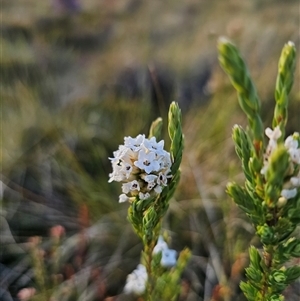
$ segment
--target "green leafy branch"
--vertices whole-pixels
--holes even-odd
[[[218,45],[220,64],[229,77],[238,94],[239,103],[248,120],[248,126],[247,130],[235,125],[233,129],[233,138],[237,155],[241,161],[246,183],[242,187],[236,183],[228,183],[227,192],[235,202],[249,217],[262,244],[262,251],[251,246],[249,251],[250,257],[250,263],[246,271],[247,282],[241,282],[241,289],[249,301],[284,301],[283,291],[300,276],[300,266],[289,266],[289,261],[296,257],[300,257],[299,239],[293,237],[294,231],[300,222],[300,193],[299,189],[300,177],[299,169],[300,163],[299,132],[285,139],[285,128],[287,121],[288,97],[292,87],[296,52],[294,44],[290,42],[285,45],[280,58],[275,93],[275,105],[274,116],[272,124],[273,130],[267,128],[265,132],[271,141],[266,145],[264,136],[264,130],[260,113],[261,104],[247,68],[236,47],[228,39],[221,38]]]
[[[164,268],[160,263],[162,259],[162,253],[155,254],[154,249],[158,241],[161,230],[162,219],[169,207],[169,203],[175,191],[180,179],[180,167],[184,145],[184,139],[182,131],[182,122],[181,111],[177,103],[173,102],[170,106],[168,116],[168,131],[171,142],[169,153],[171,164],[167,178],[167,182],[163,187],[160,193],[156,194],[149,194],[149,197],[142,200],[138,194],[130,198],[130,205],[128,211],[128,219],[137,234],[143,242],[143,248],[141,261],[146,270],[147,276],[146,288],[144,294],[144,300],[176,300],[180,292],[179,280],[183,270],[188,262],[190,256],[190,252],[187,248],[180,253],[176,265],[171,268]],[[152,124],[149,133],[149,139],[154,138],[159,139],[161,134],[162,126],[162,119],[158,118]],[[144,186],[139,174],[135,175]]]

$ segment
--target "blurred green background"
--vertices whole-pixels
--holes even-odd
[[[216,46],[219,36],[226,36],[238,46],[248,65],[262,101],[262,117],[266,126],[270,126],[274,105],[274,90],[278,61],[283,45],[291,39],[299,50],[300,41],[299,30],[300,21],[299,2],[295,0],[209,0],[162,1],[118,0],[1,0],[1,175],[0,300],[25,300],[20,291],[31,286],[37,291],[31,300],[136,300],[135,296],[123,295],[122,290],[127,276],[138,264],[142,246],[126,219],[128,204],[119,204],[120,184],[107,182],[111,167],[108,159],[123,141],[124,136],[135,136],[140,133],[147,134],[152,121],[160,115],[164,120],[164,137],[168,146],[167,125],[167,112],[170,101],[176,100],[182,109],[185,144],[181,181],[163,225],[172,239],[169,244],[178,251],[188,246],[194,254],[182,279],[182,294],[179,300],[245,300],[238,287],[247,261],[247,249],[250,243],[257,245],[253,230],[248,220],[225,194],[226,183],[230,180],[244,181],[231,139],[231,128],[236,123],[246,126],[246,119],[239,108],[235,91],[218,64]],[[300,129],[299,57],[290,101],[288,134]],[[38,277],[35,273],[37,266],[31,255],[33,248],[43,250],[41,260],[44,271]],[[286,292],[287,300],[299,300],[298,282]],[[58,243],[53,237],[57,225],[63,226],[65,230]],[[36,235],[42,238],[38,246],[31,242]],[[46,285],[39,284],[43,278]]]

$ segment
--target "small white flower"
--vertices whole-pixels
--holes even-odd
[[[117,166],[115,167],[113,172],[109,174],[109,181],[108,181],[109,183],[113,181],[121,182],[125,180],[126,180],[126,176],[121,172],[121,167],[119,166]]]
[[[146,173],[149,174],[153,171],[157,171],[160,169],[160,165],[158,161],[156,160],[156,156],[154,152],[148,152],[148,153],[143,149],[142,148],[139,152],[138,161],[135,161],[134,164],[136,166],[143,170],[145,170]]]
[[[156,185],[154,189],[154,191],[158,194],[160,194],[162,191],[162,186]]]
[[[141,295],[145,290],[148,277],[146,269],[142,264],[139,264],[137,268],[132,273],[127,276],[126,283],[124,289],[125,294],[132,293],[139,295]]]
[[[158,175],[157,184],[165,186],[167,186],[167,184],[168,178],[166,174],[162,172],[161,171]]]
[[[153,254],[158,254],[156,253],[162,252],[162,256],[160,264],[164,267],[170,268],[176,265],[177,259],[176,260],[177,253],[175,250],[169,249],[167,244],[164,240],[162,236],[159,236],[157,243],[153,250]]]
[[[140,192],[139,195],[139,199],[141,200],[145,200],[149,198],[150,196],[150,194],[148,193],[144,193]]]
[[[150,174],[150,175],[143,176],[143,178],[147,184],[147,190],[151,191],[156,185],[156,182],[157,176],[155,175]]]
[[[298,141],[299,133],[294,133],[294,134],[286,138],[285,142],[285,146],[287,149],[290,155],[290,157],[293,163],[298,164],[300,164],[300,148],[297,147],[299,146]]]
[[[131,161],[136,160],[138,154],[131,149],[130,148],[123,145],[120,145],[118,150],[114,152],[113,151],[114,157],[115,158],[109,158],[112,162],[116,161],[121,160],[128,163],[133,162]]]
[[[140,191],[140,186],[138,181],[136,180],[131,181],[133,182],[124,183],[122,186],[122,192],[126,194],[127,194],[131,191]]]
[[[161,141],[157,143],[155,137],[151,137],[150,139],[146,139],[145,138],[144,145],[149,151],[151,151],[155,152],[157,156],[164,155],[164,151],[165,152],[163,148],[164,146],[164,142],[162,139]]]
[[[121,194],[119,197],[119,203],[121,203],[125,202],[129,200],[128,196],[125,194]]]
[[[283,189],[281,192],[281,196],[287,199],[287,200],[293,198],[297,195],[297,189],[295,188],[291,189]]]
[[[146,285],[142,279],[140,279],[135,275],[129,274],[131,275],[128,275],[126,283],[124,287],[124,293],[127,294],[133,293],[137,295],[142,295],[145,290]]]
[[[122,162],[121,165],[120,173],[121,171],[125,176],[128,179],[133,170],[133,166],[129,163],[125,162]]]
[[[171,249],[167,249],[162,251],[161,265],[164,267],[168,267],[168,268],[172,267],[176,265],[177,260],[176,258],[177,254],[176,250]]]
[[[260,173],[264,175],[266,174],[268,168],[268,164],[266,162],[265,164],[261,170]]]
[[[265,131],[266,136],[269,138],[269,142],[266,149],[265,158],[266,162],[268,159],[268,158],[272,153],[277,146],[277,141],[281,136],[282,134],[279,127],[278,126],[273,130],[270,128],[266,128]]]
[[[135,152],[139,151],[141,147],[145,140],[145,135],[141,135],[141,134],[135,138],[129,137],[125,137],[124,139],[124,143],[125,147],[127,147],[131,149],[131,150]]]
[[[164,250],[168,249],[168,245],[167,244],[164,240],[162,236],[160,235],[158,239],[157,243],[153,250],[153,254],[156,254]]]
[[[294,134],[286,138],[284,142],[284,145],[290,157],[290,165],[288,170],[287,175],[291,176],[290,180],[285,183],[285,187],[290,188],[281,190],[281,196],[278,201],[278,206],[283,206],[288,199],[294,198],[297,194],[297,188],[295,187],[300,187],[300,173],[297,175],[295,175],[295,171],[297,170],[297,166],[295,169],[295,164],[298,165],[300,164],[300,150],[298,141],[299,137],[299,133],[294,133]],[[281,136],[282,134],[278,126],[273,130],[268,127],[265,131],[266,135],[270,138],[266,151],[264,155],[264,165],[261,170],[261,174],[266,174],[269,166],[269,157],[277,147],[277,141]]]
[[[142,264],[138,264],[137,268],[136,268],[135,272],[139,274],[138,275],[145,279],[147,279],[148,278],[147,273],[146,267]]]
[[[288,149],[297,149],[298,147],[298,141],[293,138],[295,137],[291,136],[288,136],[285,141],[285,147]]]
[[[149,174],[151,175],[147,175],[142,178],[148,183],[155,183],[155,182],[157,178],[157,176],[155,175]]]
[[[290,181],[292,185],[296,187],[300,187],[300,175],[296,176],[298,177],[291,177]]]
[[[163,156],[160,156],[160,163],[161,169],[170,169],[170,168],[172,164],[171,160],[170,153],[167,152],[165,150]]]
[[[147,188],[148,191],[151,191],[156,185],[156,183],[148,183]]]
[[[261,174],[265,174],[267,170],[268,166],[268,161],[270,156],[273,152],[277,146],[277,141],[281,136],[282,134],[278,125],[274,130],[270,129],[271,128],[266,128],[265,132],[267,136],[270,139],[266,149],[266,151],[264,155],[264,166],[261,171]],[[296,164],[300,164],[300,148],[298,148],[299,144],[298,142],[299,134],[300,133],[294,133],[294,134],[286,138],[284,144],[290,156],[291,161]],[[293,169],[291,172],[293,173]]]
[[[278,140],[281,136],[282,134],[280,129],[279,126],[276,126],[274,130],[270,129],[271,128],[266,128],[265,131],[266,136],[271,140]]]
[[[299,149],[291,148],[289,149],[288,150],[288,151],[290,155],[290,157],[293,163],[298,164],[300,164],[300,147]]]

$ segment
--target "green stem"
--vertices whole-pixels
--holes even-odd
[[[155,278],[153,274],[152,276],[152,255],[154,247],[154,245],[152,242],[148,245],[145,245],[145,247],[144,252],[146,256],[145,260],[145,264],[148,276],[148,279],[146,289],[146,296],[145,300],[148,301],[152,301],[152,293],[155,283]]]
[[[274,250],[273,246],[265,246],[264,249],[263,256],[266,268],[267,268],[265,275],[264,273],[263,281],[263,285],[261,294],[262,294],[262,301],[266,300],[270,292],[269,287],[268,279],[271,273],[272,269],[273,258]]]

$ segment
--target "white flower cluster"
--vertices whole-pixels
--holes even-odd
[[[288,183],[284,183],[286,188],[281,191],[281,195],[280,202],[283,203],[287,200],[292,198],[297,195],[297,190],[300,186],[300,171],[298,171],[298,174],[294,175],[296,168],[299,169],[300,161],[300,150],[298,141],[299,133],[294,133],[294,134],[286,138],[284,144],[290,156],[291,165],[290,170],[291,168],[290,174],[293,175],[290,179]],[[278,144],[278,140],[282,134],[278,126],[273,130],[268,127],[265,131],[266,135],[269,139],[269,142],[266,151],[264,159],[264,166],[260,173],[265,174],[268,168],[268,161],[270,156],[276,148]]]
[[[148,277],[145,265],[139,264],[135,270],[130,274],[127,276],[126,283],[124,289],[124,293],[129,294],[129,293],[133,293],[139,295],[141,295],[145,290]]]
[[[164,240],[162,236],[159,236],[157,243],[153,250],[153,254],[158,254],[156,253],[162,252],[162,256],[160,264],[164,267],[169,268],[174,267],[172,266],[176,265],[177,260],[176,258],[177,254],[176,250],[170,249],[169,249],[167,244]]]
[[[124,145],[120,145],[118,150],[114,152],[114,158],[108,158],[111,160],[113,171],[109,176],[110,177],[109,182],[115,181],[122,182],[122,190],[123,194],[120,195],[119,202],[124,202],[136,197],[138,195],[140,200],[148,199],[151,195],[161,193],[164,186],[167,186],[168,179],[172,176],[170,174],[171,160],[170,153],[164,150],[164,141],[156,142],[155,136],[149,139],[145,138],[145,135],[139,135],[135,138],[129,137],[124,137]]]

